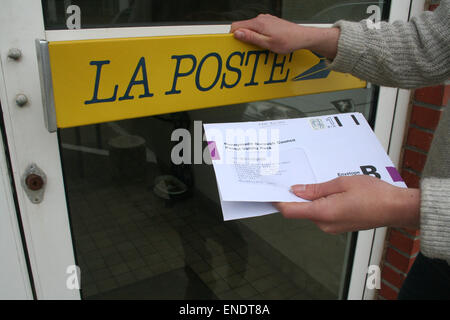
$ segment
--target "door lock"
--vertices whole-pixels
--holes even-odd
[[[26,194],[32,203],[37,204],[42,202],[45,190],[46,182],[46,175],[36,164],[32,164],[28,166],[23,175],[21,181],[22,186]]]
[[[43,187],[44,183],[44,182],[41,176],[34,174],[30,174],[26,177],[25,182],[25,183],[29,190],[35,191],[39,190]]]

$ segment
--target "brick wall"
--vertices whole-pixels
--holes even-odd
[[[447,104],[450,97],[450,85],[443,84],[436,86],[423,88],[415,90],[413,96],[412,105],[405,143],[403,147],[403,157],[400,168],[401,174],[408,187],[415,188],[419,187],[421,174],[424,167],[430,146],[443,109]],[[389,228],[384,256],[382,263],[382,275],[381,288],[378,292],[378,298],[391,300],[396,299],[404,280],[420,249],[420,234],[419,230],[414,230],[395,228]],[[434,10],[438,5],[438,1],[427,1],[426,7],[430,10]]]
[[[403,147],[403,157],[401,167],[401,174],[408,187],[414,188],[418,188],[422,171],[424,167],[429,149],[437,126],[443,110],[447,103],[450,97],[450,85],[444,85],[422,88],[415,91],[413,96],[412,107],[406,141]],[[400,288],[420,248],[420,237],[419,230],[414,230],[394,228],[388,230],[387,242],[384,257],[382,272],[381,288],[378,293],[379,298],[384,299],[396,299]]]
[[[415,90],[413,97],[409,123],[406,139],[403,148],[403,157],[400,168],[401,174],[408,187],[415,188],[419,187],[421,174],[425,164],[427,156],[433,137],[444,107],[446,106],[450,96],[450,84],[444,84],[436,86],[423,88]],[[414,230],[394,228],[389,228],[388,233],[382,266],[382,273],[381,288],[378,292],[378,298],[391,300],[397,298],[399,290],[420,249],[420,235],[419,230]],[[434,0],[429,3],[429,9],[434,10],[437,6]]]

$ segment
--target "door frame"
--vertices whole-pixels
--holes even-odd
[[[1,254],[0,267],[1,272],[0,277],[0,300],[8,300],[12,299],[17,300],[32,299],[33,295],[28,270],[26,255],[23,249],[23,244],[20,225],[16,215],[15,206],[7,155],[7,152],[1,152],[6,149],[4,145],[3,137],[0,136],[0,239],[0,256]]]
[[[45,31],[41,1],[8,0],[1,4],[0,21],[6,28],[0,27],[1,68],[0,77],[0,97],[2,104],[4,122],[11,162],[19,213],[32,274],[34,293],[37,299],[81,299],[79,290],[67,288],[66,283],[70,274],[66,273],[68,267],[76,264],[73,247],[58,142],[57,133],[49,133],[45,125],[35,43],[36,38],[50,41],[124,37],[224,33],[229,32],[229,25],[149,27]],[[381,87],[378,101],[375,133],[389,154],[397,158],[392,160],[397,164],[403,135],[409,91]],[[368,266],[372,264],[379,265],[386,232],[385,228],[359,232],[351,272],[348,299],[372,299],[374,294],[364,289]],[[22,175],[31,163],[35,163],[48,177],[43,201],[38,204],[31,203],[21,185]],[[390,20],[407,20],[412,7],[423,9],[424,0],[404,0],[402,1],[391,1]],[[8,58],[8,50],[12,48],[18,48],[23,53],[19,60]],[[20,108],[16,102],[16,94],[23,94],[28,97],[28,102]],[[10,206],[9,213],[15,215],[15,209]]]
[[[402,148],[405,134],[409,117],[411,90],[386,87],[380,87],[374,131],[386,151],[397,168],[399,168]],[[352,272],[348,299],[360,299],[371,300],[376,298],[376,289],[368,289],[366,285],[367,271],[370,265],[380,267],[385,246],[385,241],[387,233],[387,228],[383,227],[365,231],[360,231],[357,238],[361,238],[356,247],[355,254],[361,256],[360,261],[355,263],[368,262],[366,266],[366,274],[356,272]],[[425,0],[404,0],[402,1],[391,1],[391,5],[389,18],[389,22],[393,22],[397,20],[406,21],[424,11],[425,5]]]

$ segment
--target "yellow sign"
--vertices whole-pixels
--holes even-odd
[[[350,75],[329,71],[323,58],[307,50],[300,50],[287,55],[279,55],[238,41],[230,34],[218,35],[180,36],[49,42],[49,51],[57,126],[62,128],[210,107],[292,96],[364,87],[366,83]]]

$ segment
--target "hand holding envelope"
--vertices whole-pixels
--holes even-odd
[[[420,193],[418,189],[412,189],[397,187],[374,177],[362,175],[347,177],[340,177],[324,183],[308,185],[296,185],[292,187],[292,192],[299,197],[315,201],[301,203],[297,202],[284,202],[276,203],[275,207],[287,218],[306,219],[312,220],[322,231],[333,234],[352,231],[365,230],[385,226],[390,226],[414,229],[418,227],[420,218],[419,214],[420,198]]]
[[[343,198],[347,191],[357,188],[362,189],[356,195],[360,204],[372,197],[363,186],[376,185],[378,190],[385,190],[380,194],[388,200],[396,193],[403,195],[395,199],[406,199],[412,195],[408,192],[392,192],[398,190],[407,191],[406,186],[363,116],[358,113],[351,113],[308,118],[255,122],[215,124],[205,124],[205,132],[209,145],[213,147],[215,155],[212,160],[216,176],[223,214],[225,220],[253,217],[280,211],[288,217],[305,217],[317,220],[323,216],[326,208],[320,206],[321,201],[307,202],[330,194],[313,191],[322,186],[331,186],[340,192],[342,201],[334,204],[351,203],[356,202]],[[355,225],[355,228],[369,228],[383,225],[386,219],[380,216],[376,222],[366,218],[367,224]],[[290,186],[299,184],[307,185],[304,192],[290,192]],[[337,228],[328,232],[340,232],[346,228],[334,226]],[[392,203],[392,208],[401,209],[400,204]],[[284,202],[275,208],[271,202]],[[385,210],[387,215],[394,217],[391,210]],[[396,224],[396,219],[392,218],[388,221]],[[300,210],[309,211],[308,216]]]

